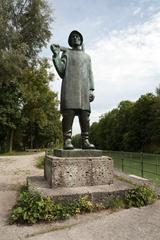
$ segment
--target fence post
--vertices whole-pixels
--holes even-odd
[[[143,159],[144,161],[143,156],[143,152],[141,152],[141,176],[143,179],[144,175],[144,162]]]

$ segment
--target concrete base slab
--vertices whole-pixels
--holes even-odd
[[[101,150],[94,149],[94,150],[89,149],[83,150],[85,149],[77,149],[69,150],[59,149],[55,149],[54,152],[54,156],[61,157],[101,157],[103,155],[103,151]]]
[[[44,197],[48,196],[52,197],[54,203],[72,202],[77,201],[80,197],[85,196],[94,203],[106,203],[106,202],[111,200],[112,199],[119,199],[123,198],[126,193],[130,189],[132,189],[136,187],[132,185],[131,184],[120,181],[116,179],[115,178],[113,184],[107,185],[88,186],[78,187],[67,187],[63,187],[52,189],[49,186],[47,182],[44,178],[45,177],[38,176],[34,176],[32,177],[28,177],[27,180],[28,185],[31,190],[35,190],[40,192]]]

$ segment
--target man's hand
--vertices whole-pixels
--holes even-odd
[[[53,45],[55,44],[51,45],[51,47],[50,47],[53,54],[53,58],[55,58],[59,56],[60,52],[60,46],[58,45]]]
[[[89,101],[92,102],[93,101],[95,97],[93,93],[93,91],[90,91],[89,97]]]

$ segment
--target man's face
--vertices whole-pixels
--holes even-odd
[[[81,46],[81,39],[79,35],[79,34],[74,33],[72,36],[71,40],[71,44],[74,48],[75,47]]]

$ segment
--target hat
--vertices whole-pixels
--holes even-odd
[[[71,39],[74,34],[78,34],[80,36],[81,42],[81,46],[83,42],[83,37],[81,33],[76,30],[73,30],[70,34],[68,38],[68,42],[71,47],[72,47],[71,43]]]

